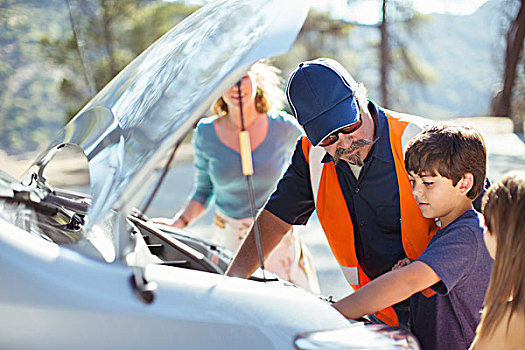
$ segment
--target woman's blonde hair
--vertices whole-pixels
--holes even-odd
[[[265,113],[269,110],[282,110],[284,105],[283,103],[285,96],[281,87],[282,81],[281,77],[279,76],[280,70],[265,61],[259,61],[252,65],[249,71],[254,75],[257,85],[256,89],[255,104],[256,108],[259,113]],[[216,115],[226,115],[228,112],[228,107],[221,96],[212,106],[211,110]]]
[[[503,318],[506,313],[510,311],[507,321],[507,326],[514,311],[523,312],[525,305],[525,178],[525,171],[514,171],[504,175],[500,181],[492,185],[483,197],[482,210],[487,228],[495,237],[497,244],[495,259],[489,284],[485,298],[483,313],[477,332],[479,338],[489,337],[493,332],[498,324],[505,321]]]

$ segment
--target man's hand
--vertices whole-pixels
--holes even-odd
[[[396,270],[402,267],[409,265],[413,260],[412,260],[408,258],[403,258],[405,259],[400,260],[393,266],[392,271]]]
[[[267,210],[264,209],[260,211],[254,224],[258,224],[263,253],[263,259],[266,259],[281,240],[291,228],[292,226],[279,218]],[[259,266],[257,247],[253,225],[244,239],[232,262],[226,271],[226,275],[234,277],[239,277],[248,278]]]

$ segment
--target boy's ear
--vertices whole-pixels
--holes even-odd
[[[460,187],[459,188],[462,194],[467,194],[472,188],[474,184],[474,177],[472,173],[465,173],[463,177],[460,179],[459,183]]]

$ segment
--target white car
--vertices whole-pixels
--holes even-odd
[[[286,52],[294,41],[308,12],[308,2],[299,0],[224,0],[210,3],[175,27],[139,56],[90,101],[64,129],[20,180],[0,171],[0,349],[302,349],[418,349],[417,341],[408,333],[395,328],[347,320],[331,307],[329,300],[274,278],[248,280],[223,276],[232,254],[182,230],[164,231],[146,221],[136,207],[143,210],[162,176],[156,165],[172,153],[184,136],[214,100],[241,77],[250,65],[259,59]],[[84,194],[53,188],[46,177],[46,167],[57,153],[69,148],[78,149],[87,160],[90,182],[89,193]]]

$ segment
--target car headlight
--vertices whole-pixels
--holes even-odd
[[[301,333],[296,335],[294,342],[296,349],[303,350],[335,349],[339,350],[362,349],[403,349],[420,350],[418,340],[410,333],[400,328],[388,326],[383,324],[368,324],[357,322],[352,324],[348,328],[332,330]]]

